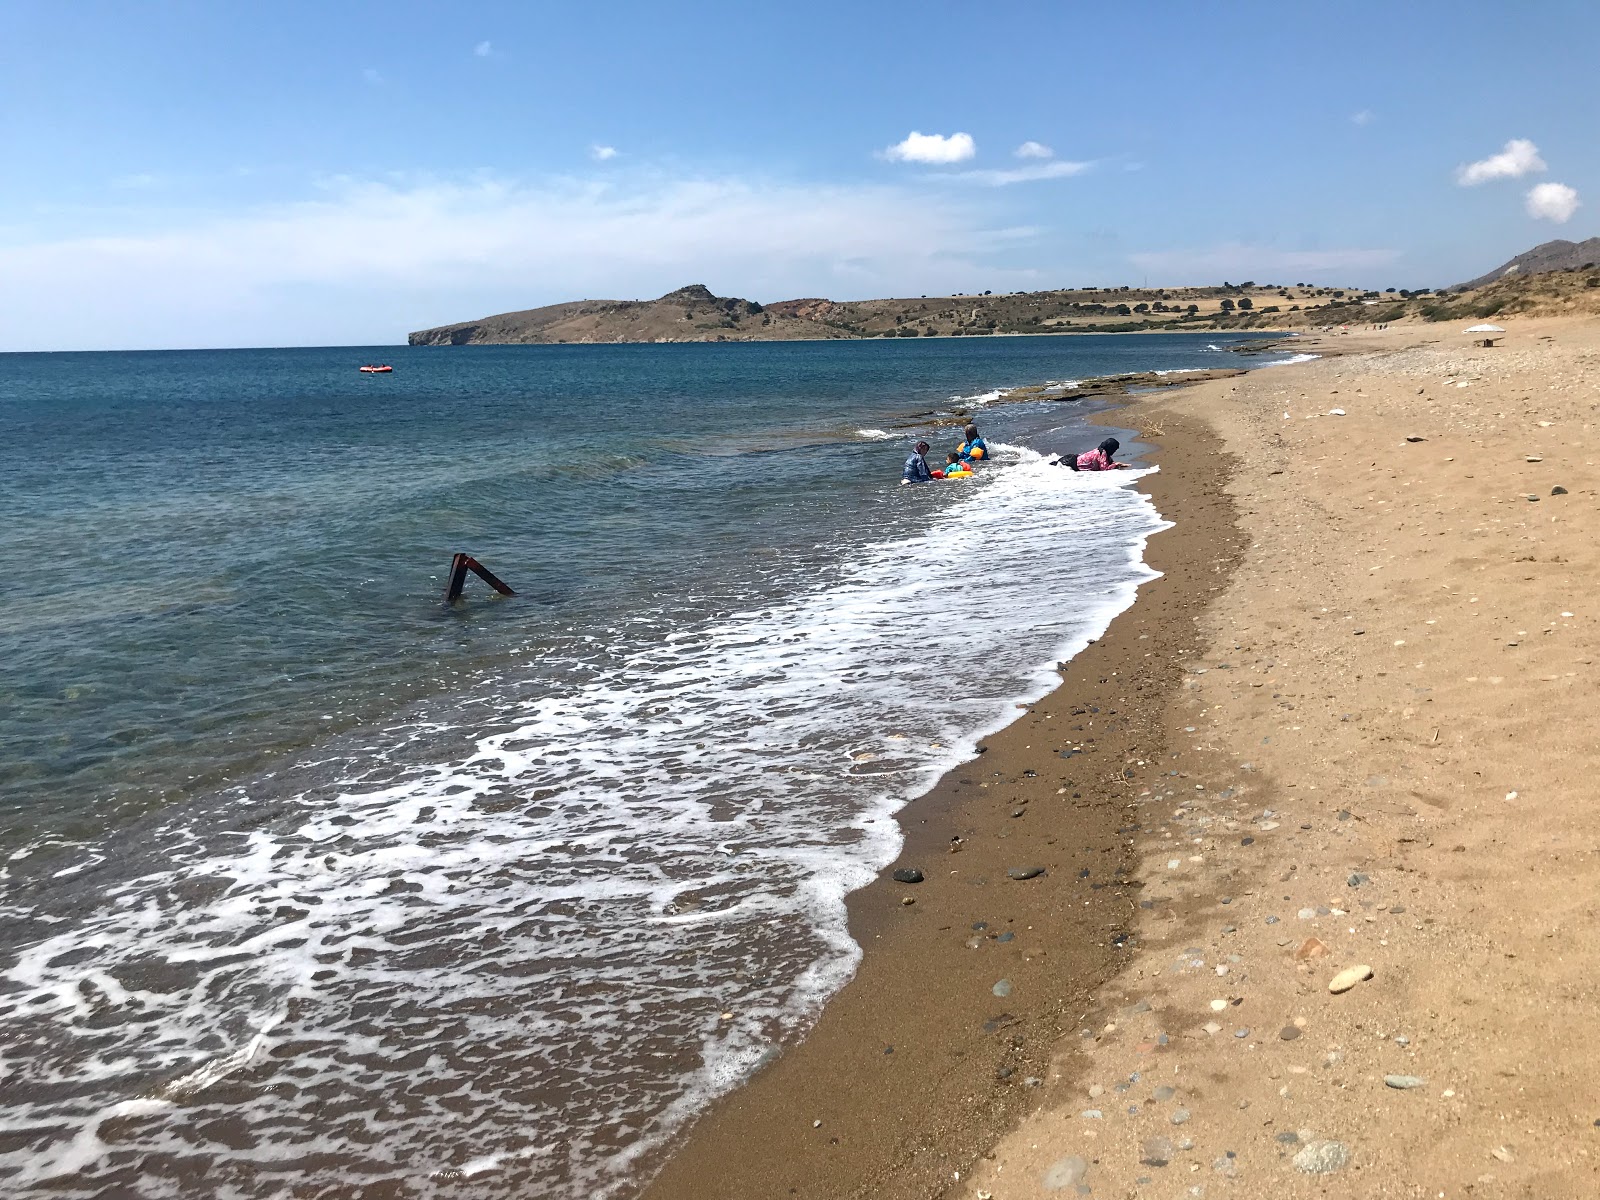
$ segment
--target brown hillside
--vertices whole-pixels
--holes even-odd
[[[1090,288],[1016,293],[836,301],[812,296],[764,305],[743,299],[717,296],[701,283],[681,288],[652,301],[587,300],[509,313],[415,332],[407,340],[414,345],[517,344],[774,340],[1172,330],[1265,329],[1304,326],[1321,310],[1380,294],[1303,285],[1260,285],[1250,283],[1188,288]]]

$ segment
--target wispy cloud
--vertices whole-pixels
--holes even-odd
[[[1036,141],[1028,140],[1019,145],[1013,152],[1015,157],[1025,159],[1048,159],[1054,157],[1054,152],[1050,147]]]
[[[473,49],[473,54],[478,57],[483,58],[491,57],[494,53],[491,41],[484,40],[477,43]]]
[[[614,146],[600,144],[593,144],[590,148],[590,157],[597,162],[609,161],[617,157],[619,152]]]
[[[1226,279],[1256,278],[1270,280],[1279,276],[1330,275],[1342,273],[1338,282],[1354,283],[1347,275],[1379,270],[1397,261],[1401,252],[1390,248],[1290,249],[1233,242],[1202,248],[1132,253],[1130,262],[1165,285],[1214,283]]]
[[[1554,182],[1546,182],[1534,186],[1527,194],[1525,200],[1526,210],[1531,217],[1563,224],[1571,218],[1581,203],[1578,192],[1570,186]]]
[[[1525,139],[1512,139],[1506,143],[1501,152],[1484,159],[1459,167],[1456,174],[1457,182],[1462,186],[1473,186],[1496,179],[1517,178],[1530,173],[1545,171],[1546,165],[1533,141]]]
[[[1358,126],[1366,126],[1372,123],[1377,119],[1375,113],[1369,109],[1363,109],[1351,115],[1350,119],[1352,123]]]
[[[1059,160],[1010,169],[976,169],[939,175],[934,178],[958,180],[996,187],[1020,183],[1065,178],[1082,174],[1092,169],[1094,163]]]
[[[968,133],[958,132],[950,135],[926,134],[913,131],[901,142],[887,148],[882,155],[891,161],[911,162],[929,164],[951,164],[971,159],[976,153],[975,141]]]
[[[314,199],[202,216],[176,215],[152,231],[146,210],[132,209],[118,225],[101,213],[99,233],[79,237],[0,242],[0,349],[61,349],[64,329],[90,347],[367,343],[400,338],[410,328],[576,297],[655,295],[698,279],[723,292],[768,299],[797,295],[882,295],[969,289],[976,277],[995,287],[1034,287],[1033,273],[996,264],[1035,234],[1031,229],[994,229],[980,207],[911,187],[826,185],[737,178],[610,176],[605,179],[330,181]]]

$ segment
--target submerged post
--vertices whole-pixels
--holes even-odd
[[[458,552],[453,556],[445,599],[446,606],[454,604],[462,595],[468,570],[475,573],[499,593],[508,596],[515,596],[514,591],[474,558],[464,553]]]

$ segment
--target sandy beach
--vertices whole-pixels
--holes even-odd
[[[1162,573],[1098,643],[1065,667],[1063,684],[901,816],[917,885],[883,879],[852,898],[852,928],[867,958],[806,1040],[711,1112],[645,1194],[667,1197],[1401,1196],[1572,1197],[1600,1195],[1600,1085],[1592,1074],[1598,824],[1583,784],[1598,764],[1585,718],[1596,688],[1600,627],[1588,596],[1600,549],[1590,518],[1600,480],[1592,450],[1600,328],[1590,320],[1516,321],[1502,347],[1483,350],[1453,327],[1411,326],[1325,339],[1336,355],[1148,397],[1110,416],[1160,444],[1150,492],[1177,528],[1151,540],[1148,559]]]

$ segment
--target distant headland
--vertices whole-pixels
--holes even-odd
[[[1296,284],[1224,283],[1199,287],[1104,287],[844,301],[808,297],[763,304],[742,298],[717,296],[704,284],[687,285],[654,300],[578,300],[410,332],[410,345],[653,343],[844,339],[1163,331],[1274,330],[1510,314],[1600,310],[1600,288],[1589,284],[1600,255],[1600,238],[1581,243],[1547,242],[1471,283],[1448,288],[1371,290]]]

